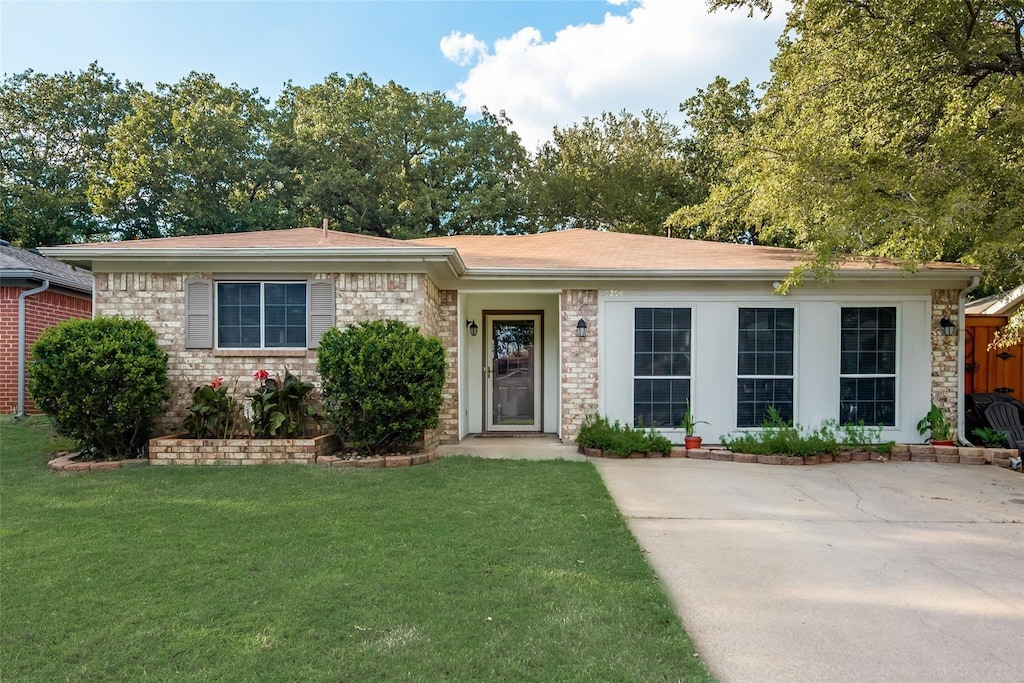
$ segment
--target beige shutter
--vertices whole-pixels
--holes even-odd
[[[213,347],[213,284],[211,280],[201,279],[186,279],[184,283],[185,297],[185,349],[209,349]]]
[[[308,348],[318,348],[322,334],[335,326],[335,281],[331,279],[325,280],[309,280],[308,285],[308,293],[309,299],[307,325]]]

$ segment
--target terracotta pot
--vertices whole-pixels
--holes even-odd
[[[955,442],[952,440],[931,440],[931,444],[934,446],[954,446]]]
[[[685,436],[684,439],[685,449],[690,450],[700,448],[702,443],[702,437],[690,436]]]

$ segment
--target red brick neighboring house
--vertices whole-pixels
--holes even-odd
[[[90,318],[92,314],[93,277],[91,273],[38,254],[13,247],[0,240],[0,413],[34,413],[38,412],[27,390],[27,379],[30,368],[29,358],[32,346],[45,329],[71,318]],[[20,397],[24,403],[19,406],[19,376],[23,376],[26,388]],[[19,314],[19,299],[24,303],[24,319]],[[19,339],[22,328],[24,337],[24,350],[20,349]],[[18,370],[24,352],[24,365]]]

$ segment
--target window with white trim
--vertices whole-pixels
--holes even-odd
[[[669,429],[678,427],[690,403],[691,367],[691,308],[635,308],[634,342],[633,417],[634,426]]]
[[[794,410],[794,308],[740,308],[738,313],[737,400],[737,427],[760,427],[768,416],[768,407],[774,407],[782,419],[792,422]]]
[[[841,311],[841,339],[839,423],[844,424],[855,424],[862,420],[867,425],[895,425],[897,362],[896,364],[897,312],[895,307],[843,307]]]
[[[216,284],[216,323],[217,347],[229,349],[262,348],[305,348],[307,344],[307,282],[225,282],[221,281]]]

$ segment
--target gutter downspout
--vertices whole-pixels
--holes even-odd
[[[959,325],[957,355],[957,394],[958,402],[956,431],[958,444],[974,445],[964,436],[965,424],[964,400],[965,370],[965,363],[963,362],[965,351],[966,325],[965,312],[966,296],[980,285],[980,276],[974,276],[969,286],[960,291],[958,298],[958,307],[957,314]]]
[[[18,305],[18,365],[17,369],[18,393],[18,400],[16,418],[23,418],[25,405],[25,374],[26,358],[25,354],[26,320],[26,313],[25,302],[28,297],[44,292],[49,288],[50,284],[49,280],[43,280],[41,286],[37,288],[23,291],[19,294]]]

